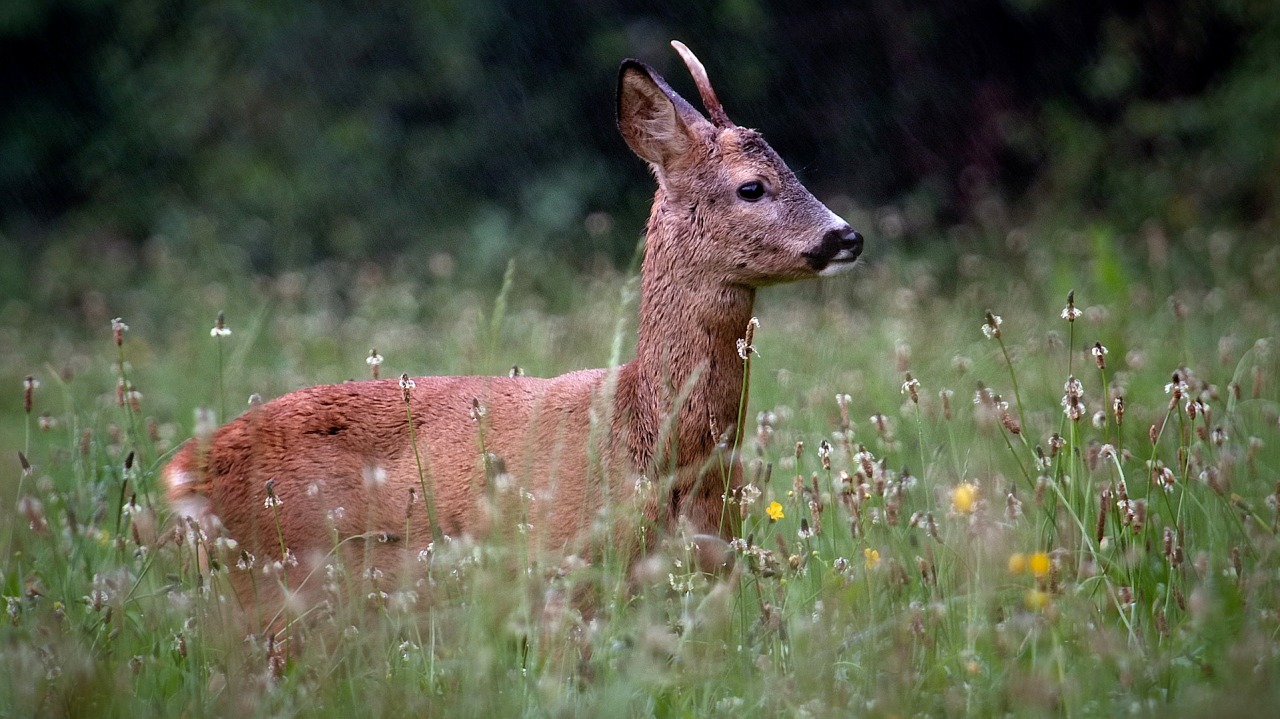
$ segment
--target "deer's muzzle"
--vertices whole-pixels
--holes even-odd
[[[810,266],[815,272],[825,275],[834,273],[853,265],[862,252],[864,240],[860,233],[846,226],[846,227],[828,232],[816,248],[803,254]]]

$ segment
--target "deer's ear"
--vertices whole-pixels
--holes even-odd
[[[710,124],[700,113],[668,86],[664,79],[648,66],[636,60],[625,60],[620,67],[617,118],[620,133],[636,155],[659,168],[664,168],[688,153],[702,126],[710,128]]]

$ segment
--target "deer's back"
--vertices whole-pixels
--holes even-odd
[[[429,494],[442,533],[454,536],[487,531],[492,518],[484,511],[495,490],[494,479],[505,467],[500,489],[525,497],[524,522],[537,528],[541,543],[562,545],[577,533],[576,519],[592,511],[585,489],[591,469],[591,409],[606,374],[605,370],[584,370],[549,379],[494,377],[415,377],[408,404],[398,380],[376,380],[317,386],[295,391],[253,409],[218,429],[210,441],[190,440],[164,471],[170,499],[181,515],[217,515],[228,534],[251,551],[278,555],[279,534],[295,553],[332,548],[335,539],[376,535],[420,549],[432,538],[425,502]],[[534,518],[554,509],[557,521],[536,522]],[[279,504],[267,500],[267,482]]]

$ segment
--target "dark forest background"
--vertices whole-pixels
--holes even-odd
[[[160,245],[179,258],[215,246],[231,267],[270,273],[319,261],[447,254],[461,265],[491,272],[513,256],[543,256],[580,266],[602,259],[620,264],[632,255],[652,189],[651,179],[617,136],[613,119],[615,72],[621,58],[636,56],[659,68],[687,98],[697,94],[667,40],[679,37],[700,54],[733,120],[761,129],[819,197],[899,249],[926,252],[950,241],[945,228],[968,225],[972,241],[999,241],[1012,230],[1041,221],[1082,225],[1102,219],[1128,242],[1154,231],[1173,237],[1205,225],[1259,226],[1274,223],[1280,187],[1280,4],[1270,0],[875,0],[860,2],[729,0],[671,5],[610,0],[365,2],[126,0],[6,1],[0,8],[0,255],[6,295],[23,294],[30,267],[59,255],[91,266],[93,258]]]

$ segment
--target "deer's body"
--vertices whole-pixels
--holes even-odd
[[[316,566],[340,544],[390,571],[439,536],[492,533],[496,485],[484,453],[501,458],[506,481],[518,487],[519,521],[536,546],[554,551],[587,551],[600,537],[587,531],[604,507],[623,507],[635,518],[611,530],[617,549],[634,558],[650,540],[636,525],[664,530],[683,518],[698,532],[732,538],[738,519],[725,510],[723,496],[740,478],[740,467],[720,448],[742,434],[738,415],[745,401],[743,361],[737,346],[751,320],[756,287],[823,274],[850,266],[861,251],[862,238],[808,193],[756,132],[729,123],[697,60],[678,43],[713,121],[709,121],[673,92],[653,70],[635,60],[623,63],[619,81],[619,127],[629,146],[653,168],[659,185],[647,229],[636,357],[615,370],[582,370],[551,379],[494,377],[420,377],[407,392],[397,380],[356,382],[298,390],[251,410],[202,441],[191,440],[164,470],[169,498],[178,513],[214,525],[213,515],[242,548],[263,557],[280,557],[281,542],[306,564]],[[266,483],[270,480],[280,505],[268,507]],[[426,493],[434,507],[436,524],[429,523]],[[236,587],[247,598],[247,582]]]

